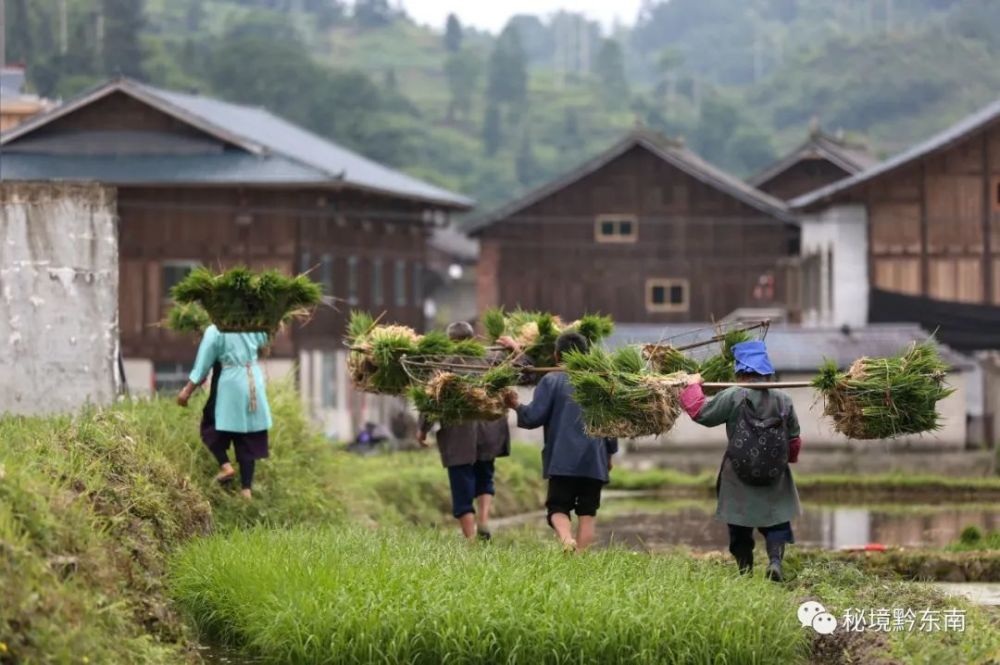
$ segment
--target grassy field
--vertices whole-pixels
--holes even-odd
[[[493,546],[467,545],[437,531],[385,529],[376,532],[351,527],[341,528],[242,531],[194,542],[175,559],[171,579],[177,601],[207,639],[231,644],[266,663],[594,663],[858,663],[881,662],[930,663],[983,663],[1000,648],[1000,632],[989,614],[922,587],[867,575],[851,564],[829,558],[789,558],[790,583],[778,586],[766,581],[759,572],[753,579],[741,578],[723,556],[646,555],[613,548],[568,558],[552,545],[517,534],[502,536]],[[801,628],[795,619],[796,607],[806,599],[818,599],[839,619],[847,608],[967,609],[965,633],[846,633],[821,638]]]
[[[676,555],[651,557],[613,549],[568,559],[528,532],[501,532],[494,548],[469,547],[461,543],[451,527],[446,476],[434,451],[362,458],[341,452],[310,430],[294,390],[276,385],[270,395],[275,417],[271,458],[259,465],[254,502],[246,503],[211,482],[216,466],[197,438],[198,405],[184,411],[168,400],[128,402],[66,418],[0,418],[0,663],[196,663],[194,632],[242,645],[274,662],[330,662],[314,655],[332,644],[351,658],[434,662],[446,651],[461,661],[576,662],[632,655],[632,662],[707,662],[711,653],[725,654],[709,662],[754,662],[779,651],[791,663],[818,654],[795,626],[790,608],[814,592],[830,603],[882,602],[911,590],[834,561],[803,564],[795,582],[782,588],[734,578],[731,565]],[[498,516],[539,509],[544,497],[538,449],[516,444],[511,457],[498,462]],[[960,644],[941,637],[922,645],[941,662],[965,662],[991,645],[978,631]],[[848,643],[850,653],[916,653],[918,644],[894,635],[887,644]],[[661,474],[653,480],[709,489],[710,477]],[[650,483],[650,477],[615,470],[621,485]],[[190,623],[178,612],[167,584],[167,570],[173,570],[173,590]],[[941,599],[920,596],[920,604],[941,603]],[[553,609],[566,607],[561,622]]]
[[[0,418],[0,631],[0,663],[78,663],[176,663],[190,657],[188,630],[173,610],[163,586],[167,560],[181,544],[194,537],[257,525],[270,527],[356,523],[377,525],[438,524],[450,522],[447,478],[434,451],[381,458],[361,458],[338,451],[308,428],[296,393],[286,386],[270,391],[275,426],[271,433],[271,458],[259,464],[254,502],[248,503],[212,483],[216,465],[197,437],[200,404],[185,410],[165,400],[124,403],[102,410],[88,410],[73,418]],[[500,516],[532,509],[541,501],[542,485],[537,473],[514,460],[498,463],[498,480],[505,488],[495,505]]]
[[[511,546],[471,547],[438,533],[416,530],[367,531],[337,528],[320,530],[246,531],[194,543],[174,562],[173,588],[182,606],[211,638],[245,646],[248,652],[272,663],[484,663],[507,662],[540,663],[752,663],[800,661],[808,651],[807,641],[778,586],[739,579],[724,567],[676,557],[649,557],[613,550],[566,558],[557,548],[521,542]]]

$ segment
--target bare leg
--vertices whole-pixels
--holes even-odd
[[[459,524],[464,537],[470,540],[474,538],[476,533],[475,522],[475,517],[474,513],[466,513],[458,518]]]
[[[588,548],[593,542],[595,534],[595,526],[596,520],[595,516],[579,516],[578,519],[577,541],[578,545],[578,551],[582,551]]]
[[[489,494],[482,494],[477,497],[478,507],[478,526],[480,531],[489,532],[489,519],[493,496]]]
[[[576,543],[572,535],[572,528],[570,516],[564,513],[553,513],[550,518],[551,525],[556,532],[558,538],[565,548],[571,546],[575,549]]]

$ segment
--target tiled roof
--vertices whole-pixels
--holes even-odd
[[[472,200],[385,166],[310,132],[263,109],[230,103],[207,97],[163,90],[127,79],[118,79],[89,92],[29,121],[0,137],[0,145],[12,144],[55,119],[115,92],[128,94],[243,150],[247,155],[219,164],[209,158],[203,167],[192,164],[191,178],[204,170],[219,182],[336,182],[382,193],[463,209],[474,206]],[[98,170],[108,173],[116,173],[125,179],[119,182],[148,181],[164,176],[156,163],[160,158],[142,160],[137,156],[130,156],[132,171],[112,164]],[[25,160],[8,149],[1,178],[14,179],[22,172],[36,172],[46,162]],[[71,159],[60,171],[67,175],[75,168]],[[94,162],[84,159],[79,165],[93,166]],[[179,176],[166,176],[168,182],[177,182]],[[79,176],[89,175],[85,170]]]

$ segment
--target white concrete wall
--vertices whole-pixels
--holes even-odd
[[[0,413],[36,414],[73,411],[87,403],[106,404],[114,400],[118,386],[117,356],[119,345],[118,316],[118,252],[115,191],[101,186],[42,183],[0,183],[0,368]]]
[[[154,366],[152,360],[141,358],[124,358],[123,363],[126,382],[128,390],[130,395],[136,397],[146,397],[151,395],[154,389]]]
[[[838,326],[847,325],[858,327],[867,325],[869,291],[867,225],[867,211],[864,205],[841,205],[827,208],[818,213],[802,216],[801,256],[819,254],[821,258],[820,280],[821,304],[820,309],[803,312],[803,325]],[[828,296],[830,292],[828,258],[832,249],[833,270],[832,303]]]

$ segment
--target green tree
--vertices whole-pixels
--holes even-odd
[[[485,112],[482,133],[482,137],[484,149],[487,156],[492,157],[498,152],[502,141],[502,129],[500,111],[496,104],[491,103],[487,105]]]
[[[457,118],[467,118],[472,106],[473,95],[481,72],[481,62],[474,51],[463,51],[449,56],[445,63],[445,71],[450,97],[447,114],[449,123]]]
[[[144,0],[102,0],[101,11],[104,21],[104,38],[101,51],[105,74],[113,75],[118,73],[135,78],[143,78],[143,50],[140,39],[144,24]]]
[[[518,30],[508,24],[498,37],[490,57],[487,88],[487,102],[491,105],[508,104],[511,109],[520,109],[525,104],[527,97],[527,79],[526,60]]]
[[[388,0],[356,0],[354,7],[354,19],[363,27],[369,28],[380,27],[391,23],[394,17],[393,11]]]
[[[740,173],[749,173],[762,168],[773,161],[776,157],[775,151],[769,135],[755,124],[745,124],[736,129],[727,145],[727,165]]]
[[[463,30],[460,21],[454,13],[449,13],[446,23],[446,28],[444,38],[444,42],[446,49],[449,53],[458,53],[461,49],[463,37]]]
[[[530,135],[529,130],[526,128],[522,135],[521,142],[517,153],[515,157],[515,169],[519,182],[524,186],[528,186],[535,182],[539,179],[542,170],[538,162],[534,152]]]
[[[611,39],[604,39],[595,61],[594,67],[600,89],[601,96],[608,105],[618,106],[627,101],[629,93],[629,87],[625,71],[624,56],[618,41]]]

